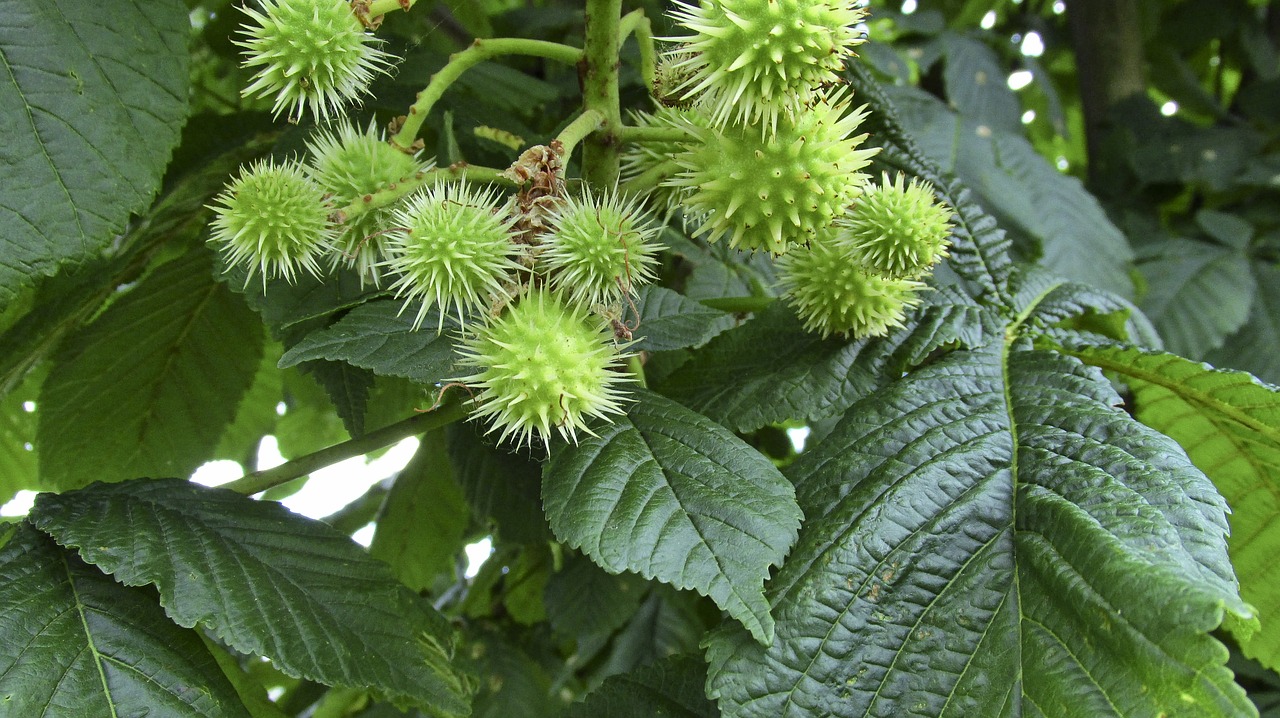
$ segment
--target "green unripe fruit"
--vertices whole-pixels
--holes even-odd
[[[611,333],[599,322],[590,320],[587,312],[543,290],[533,290],[464,340],[462,364],[478,368],[478,372],[458,380],[476,390],[474,415],[488,421],[504,440],[514,436],[518,444],[531,444],[535,434],[545,441],[554,429],[567,440],[576,442],[578,430],[591,434],[587,421],[622,412],[620,401],[624,398],[618,386],[631,378],[614,370],[621,359],[615,348]]]
[[[306,144],[311,155],[310,174],[324,190],[332,195],[332,203],[340,208],[430,168],[431,163],[423,163],[390,145],[380,137],[371,121],[367,129],[362,132],[343,119],[330,130],[318,133]],[[385,207],[366,211],[344,225],[338,239],[339,254],[335,254],[335,263],[354,267],[363,282],[367,279],[379,285],[381,272],[379,266],[384,240],[383,232],[390,227],[394,208]]]
[[[772,127],[779,117],[805,112],[819,87],[839,82],[845,59],[853,55],[853,48],[866,40],[854,28],[866,17],[866,11],[850,0],[701,0],[695,5],[683,3],[673,11],[674,21],[695,33],[691,37],[670,38],[683,44],[672,53],[676,68],[691,75],[679,89],[682,98],[700,98],[718,126],[734,120],[747,125],[761,122]]]
[[[258,69],[251,84],[242,91],[244,96],[274,97],[273,111],[276,115],[288,108],[290,120],[298,120],[305,108],[322,120],[366,91],[376,72],[386,72],[391,56],[376,47],[380,41],[367,32],[355,15],[348,0],[261,0],[262,11],[243,7],[252,22],[241,29],[243,38],[235,41],[244,51],[243,66]]]
[[[651,242],[658,230],[634,200],[630,201],[610,193],[597,198],[588,189],[582,197],[568,197],[555,209],[538,261],[549,271],[551,287],[574,302],[585,306],[616,301],[654,279],[655,256],[661,247]]]
[[[647,184],[672,176],[678,170],[669,164],[680,152],[684,151],[686,143],[677,141],[645,141],[628,143],[622,151],[620,174],[625,182],[649,173],[657,173]],[[691,124],[707,129],[711,128],[710,120],[703,113],[687,109],[664,107],[653,113],[639,112],[632,113],[630,124],[637,127],[654,128],[679,134],[687,133],[686,127]],[[674,208],[690,193],[690,189],[660,185],[649,191],[648,196],[655,204]]]
[[[502,292],[510,273],[521,268],[512,258],[518,251],[510,236],[515,219],[508,216],[493,189],[474,189],[463,183],[438,184],[394,212],[394,222],[400,231],[389,234],[385,247],[387,258],[381,265],[399,276],[391,286],[396,297],[404,299],[404,308],[420,302],[414,324],[418,328],[432,307],[439,307],[438,332],[442,330],[444,314],[455,312],[460,326],[465,326],[465,314],[489,306],[491,297]]]
[[[891,328],[900,327],[906,310],[920,302],[914,294],[926,285],[909,280],[891,279],[865,272],[844,253],[838,243],[827,241],[816,241],[807,249],[798,249],[779,259],[778,268],[788,301],[795,307],[807,330],[819,332],[825,338],[833,333],[856,338],[886,335]]]
[[[782,255],[791,243],[806,243],[818,232],[829,226],[857,196],[868,177],[858,171],[867,165],[879,148],[859,149],[867,134],[851,136],[866,116],[866,107],[847,112],[848,104],[840,93],[790,120],[779,121],[776,133],[765,136],[758,127],[730,126],[716,132],[688,122],[687,128],[697,139],[675,158],[683,171],[667,183],[690,191],[684,205],[702,220],[698,232],[713,242],[728,234],[730,245],[746,249],[764,249]]]
[[[892,278],[918,278],[928,273],[935,263],[947,255],[946,248],[952,225],[950,221],[952,209],[936,201],[931,185],[913,179],[908,185],[900,173],[892,182],[886,173],[880,185],[869,184],[840,223],[843,230],[838,236],[848,254],[870,271]]]
[[[331,252],[336,233],[328,220],[333,209],[324,192],[297,163],[287,162],[280,164],[265,160],[256,162],[234,179],[209,207],[216,213],[211,225],[211,241],[218,246],[228,265],[247,264],[246,284],[256,273],[261,272],[264,284],[268,278],[280,276],[292,283],[300,269],[318,277],[321,273],[318,260]]]

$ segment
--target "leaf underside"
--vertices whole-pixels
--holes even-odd
[[[392,700],[428,706],[442,715],[467,715],[466,689],[451,666],[451,632],[444,620],[393,577],[385,564],[369,557],[356,543],[327,525],[291,514],[279,504],[251,499],[226,490],[208,489],[181,480],[163,479],[98,485],[62,495],[41,494],[30,519],[64,546],[77,547],[84,558],[127,585],[155,584],[168,617],[183,627],[201,625],[240,652],[270,657],[280,671],[331,685],[370,688]]]

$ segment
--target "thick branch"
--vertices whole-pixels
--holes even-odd
[[[1103,139],[1110,130],[1108,123],[1111,110],[1122,101],[1145,93],[1147,85],[1144,64],[1143,44],[1138,5],[1138,0],[1068,0],[1068,15],[1077,65],[1077,73],[1085,122],[1089,172],[1092,181],[1106,175]]]

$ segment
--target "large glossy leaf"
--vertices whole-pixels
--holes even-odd
[[[380,375],[403,377],[428,385],[454,378],[458,372],[453,368],[456,360],[454,336],[456,324],[446,321],[444,333],[436,333],[436,315],[432,314],[420,329],[414,330],[414,313],[402,311],[402,303],[398,301],[370,301],[354,309],[332,325],[308,335],[289,349],[281,359],[281,366],[288,367],[307,361],[319,359],[341,361],[370,370]]]
[[[770,462],[721,426],[662,396],[637,390],[625,416],[598,428],[599,435],[572,446],[557,446],[544,473],[543,498],[548,521],[559,539],[580,550],[609,572],[631,571],[682,588],[692,588],[709,597],[746,627],[755,640],[767,643],[773,639],[773,622],[761,586],[771,566],[780,563],[794,541],[801,514],[795,503],[793,489]]]
[[[803,329],[792,308],[779,301],[739,327],[719,335],[657,387],[667,395],[735,431],[748,432],[769,424],[793,420],[818,420],[837,416],[854,401],[921,360],[935,349],[957,343],[967,345],[980,344],[985,313],[967,296],[952,289],[928,294],[928,305],[909,318],[907,328],[883,338],[847,341],[837,337],[825,339]]]
[[[1141,302],[1142,307],[1160,332],[1168,349],[1172,352],[1197,358],[1222,345],[1225,338],[1243,325],[1248,317],[1255,290],[1254,278],[1246,255],[1238,249],[1189,240],[1174,240],[1159,244],[1159,255],[1139,264],[1149,287]]]
[[[0,125],[6,129],[2,151],[6,178],[0,188],[0,309],[8,305],[18,290],[38,276],[53,274],[63,263],[88,258],[105,248],[132,213],[143,209],[155,192],[187,111],[187,39],[190,25],[185,4],[177,0],[6,0],[0,3],[0,62],[6,80],[0,84]]]
[[[1248,618],[1226,556],[1226,504],[1175,443],[1119,411],[1120,399],[1099,371],[1054,352],[1032,350],[1020,333],[1037,304],[1034,296],[998,340],[978,351],[956,351],[853,405],[826,439],[800,457],[788,470],[807,520],[796,548],[768,589],[778,632],[772,648],[759,645],[732,624],[709,640],[709,688],[727,715],[779,718],[814,715],[1022,716],[1248,715],[1252,708],[1224,665],[1228,651],[1209,634],[1229,614]]]
[[[0,712],[13,717],[82,718],[89,716],[177,715],[216,718],[246,718],[250,715],[197,633],[170,622],[157,602],[154,591],[120,585],[94,567],[85,565],[74,553],[58,547],[49,537],[24,523],[0,551],[0,661]]]
[[[41,494],[30,519],[63,545],[77,548],[85,559],[127,585],[155,584],[167,614],[181,626],[202,626],[238,651],[269,657],[284,673],[332,685],[370,688],[394,701],[421,704],[445,715],[467,715],[466,686],[451,667],[451,632],[444,619],[394,578],[384,564],[369,557],[355,542],[324,524],[294,515],[278,504],[253,500],[228,491],[168,479],[102,484],[62,495]]]
[[[260,323],[246,305],[211,277],[211,254],[200,246],[158,268],[94,322],[59,349],[38,401],[38,452],[43,486],[60,489],[82,487],[94,481],[118,481],[139,476],[187,476],[210,455],[255,375],[262,352],[263,333]]]
[[[1085,361],[1118,374],[1130,385],[1137,418],[1178,441],[1194,463],[1212,479],[1232,507],[1230,553],[1241,584],[1241,594],[1258,612],[1262,630],[1238,632],[1237,639],[1245,654],[1274,669],[1280,669],[1280,597],[1274,589],[1280,579],[1280,566],[1274,559],[1280,551],[1280,388],[1263,384],[1244,372],[1220,370],[1170,354],[1118,347],[1082,347],[1071,351]]]

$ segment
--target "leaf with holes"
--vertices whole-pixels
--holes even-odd
[[[385,564],[369,557],[358,544],[325,524],[293,515],[279,504],[254,500],[225,490],[209,489],[183,481],[167,479],[102,484],[60,495],[40,494],[30,520],[64,546],[77,548],[83,558],[127,585],[155,584],[166,612],[179,626],[201,626],[238,651],[268,657],[283,673],[331,685],[368,688],[396,702],[423,705],[443,715],[467,715],[466,685],[452,666],[451,630],[442,617],[394,578]]]

